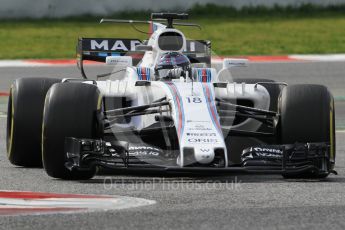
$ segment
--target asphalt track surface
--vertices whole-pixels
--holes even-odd
[[[147,176],[99,175],[91,180],[83,181],[65,181],[53,179],[47,176],[42,169],[28,169],[11,166],[6,158],[5,136],[6,120],[4,114],[0,114],[0,190],[14,190],[65,193],[98,194],[107,194],[129,196],[155,200],[156,204],[138,208],[113,211],[72,214],[55,214],[28,216],[0,216],[0,229],[145,229],[151,229],[155,228],[164,229],[345,229],[345,133],[343,133],[345,116],[345,64],[340,62],[316,62],[312,63],[278,63],[252,64],[247,68],[234,70],[234,76],[269,78],[290,83],[315,83],[327,85],[336,97],[337,145],[337,158],[336,169],[340,175],[332,175],[323,180],[286,180],[277,175],[237,175],[210,177],[177,177]],[[19,77],[79,77],[76,67],[34,67],[26,68],[19,68],[0,68],[0,91],[6,91],[13,80]],[[0,112],[6,112],[6,98],[0,97]]]

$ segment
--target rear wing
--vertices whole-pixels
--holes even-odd
[[[99,62],[105,62],[107,56],[131,56],[133,61],[133,65],[137,65],[141,60],[145,52],[143,51],[136,51],[135,47],[144,43],[138,39],[109,38],[79,38],[77,48],[77,63],[78,67],[81,71],[83,77],[87,78],[84,71],[83,64],[83,60],[89,60]],[[183,53],[190,59],[191,63],[204,63],[208,66],[212,65],[211,64],[211,42],[204,40],[187,40],[186,49]]]

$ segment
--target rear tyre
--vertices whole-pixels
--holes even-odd
[[[330,143],[330,169],[334,169],[335,157],[335,133],[334,110],[334,101],[333,97],[326,87],[321,85],[316,85],[302,84],[300,85],[291,85],[284,88],[279,99],[280,126],[280,138],[282,144],[292,144],[298,142],[302,143],[313,142],[325,142]],[[322,178],[328,176],[328,174],[316,175],[311,173],[307,173],[302,175],[282,175],[287,178],[306,177]]]
[[[97,86],[83,83],[63,83],[54,85],[48,92],[45,103],[45,109],[43,117],[42,131],[43,155],[43,165],[48,175],[55,178],[74,180],[88,179],[93,177],[96,172],[95,168],[81,171],[76,170],[69,171],[65,166],[66,160],[64,147],[65,137],[88,138],[101,138],[102,128],[100,119],[102,98]]]
[[[41,129],[43,110],[46,93],[53,84],[61,81],[60,79],[50,78],[22,78],[16,80],[11,86],[8,104],[7,129],[7,136],[6,140],[7,150],[7,157],[11,163],[18,166],[31,167],[42,167],[41,142]]]

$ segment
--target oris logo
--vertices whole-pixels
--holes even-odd
[[[189,137],[188,142],[193,143],[219,143],[219,140],[214,138],[190,138]]]

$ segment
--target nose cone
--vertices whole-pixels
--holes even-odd
[[[194,148],[194,155],[197,162],[203,164],[207,164],[211,163],[214,159],[215,156],[214,149],[210,147],[201,147],[199,148]]]

